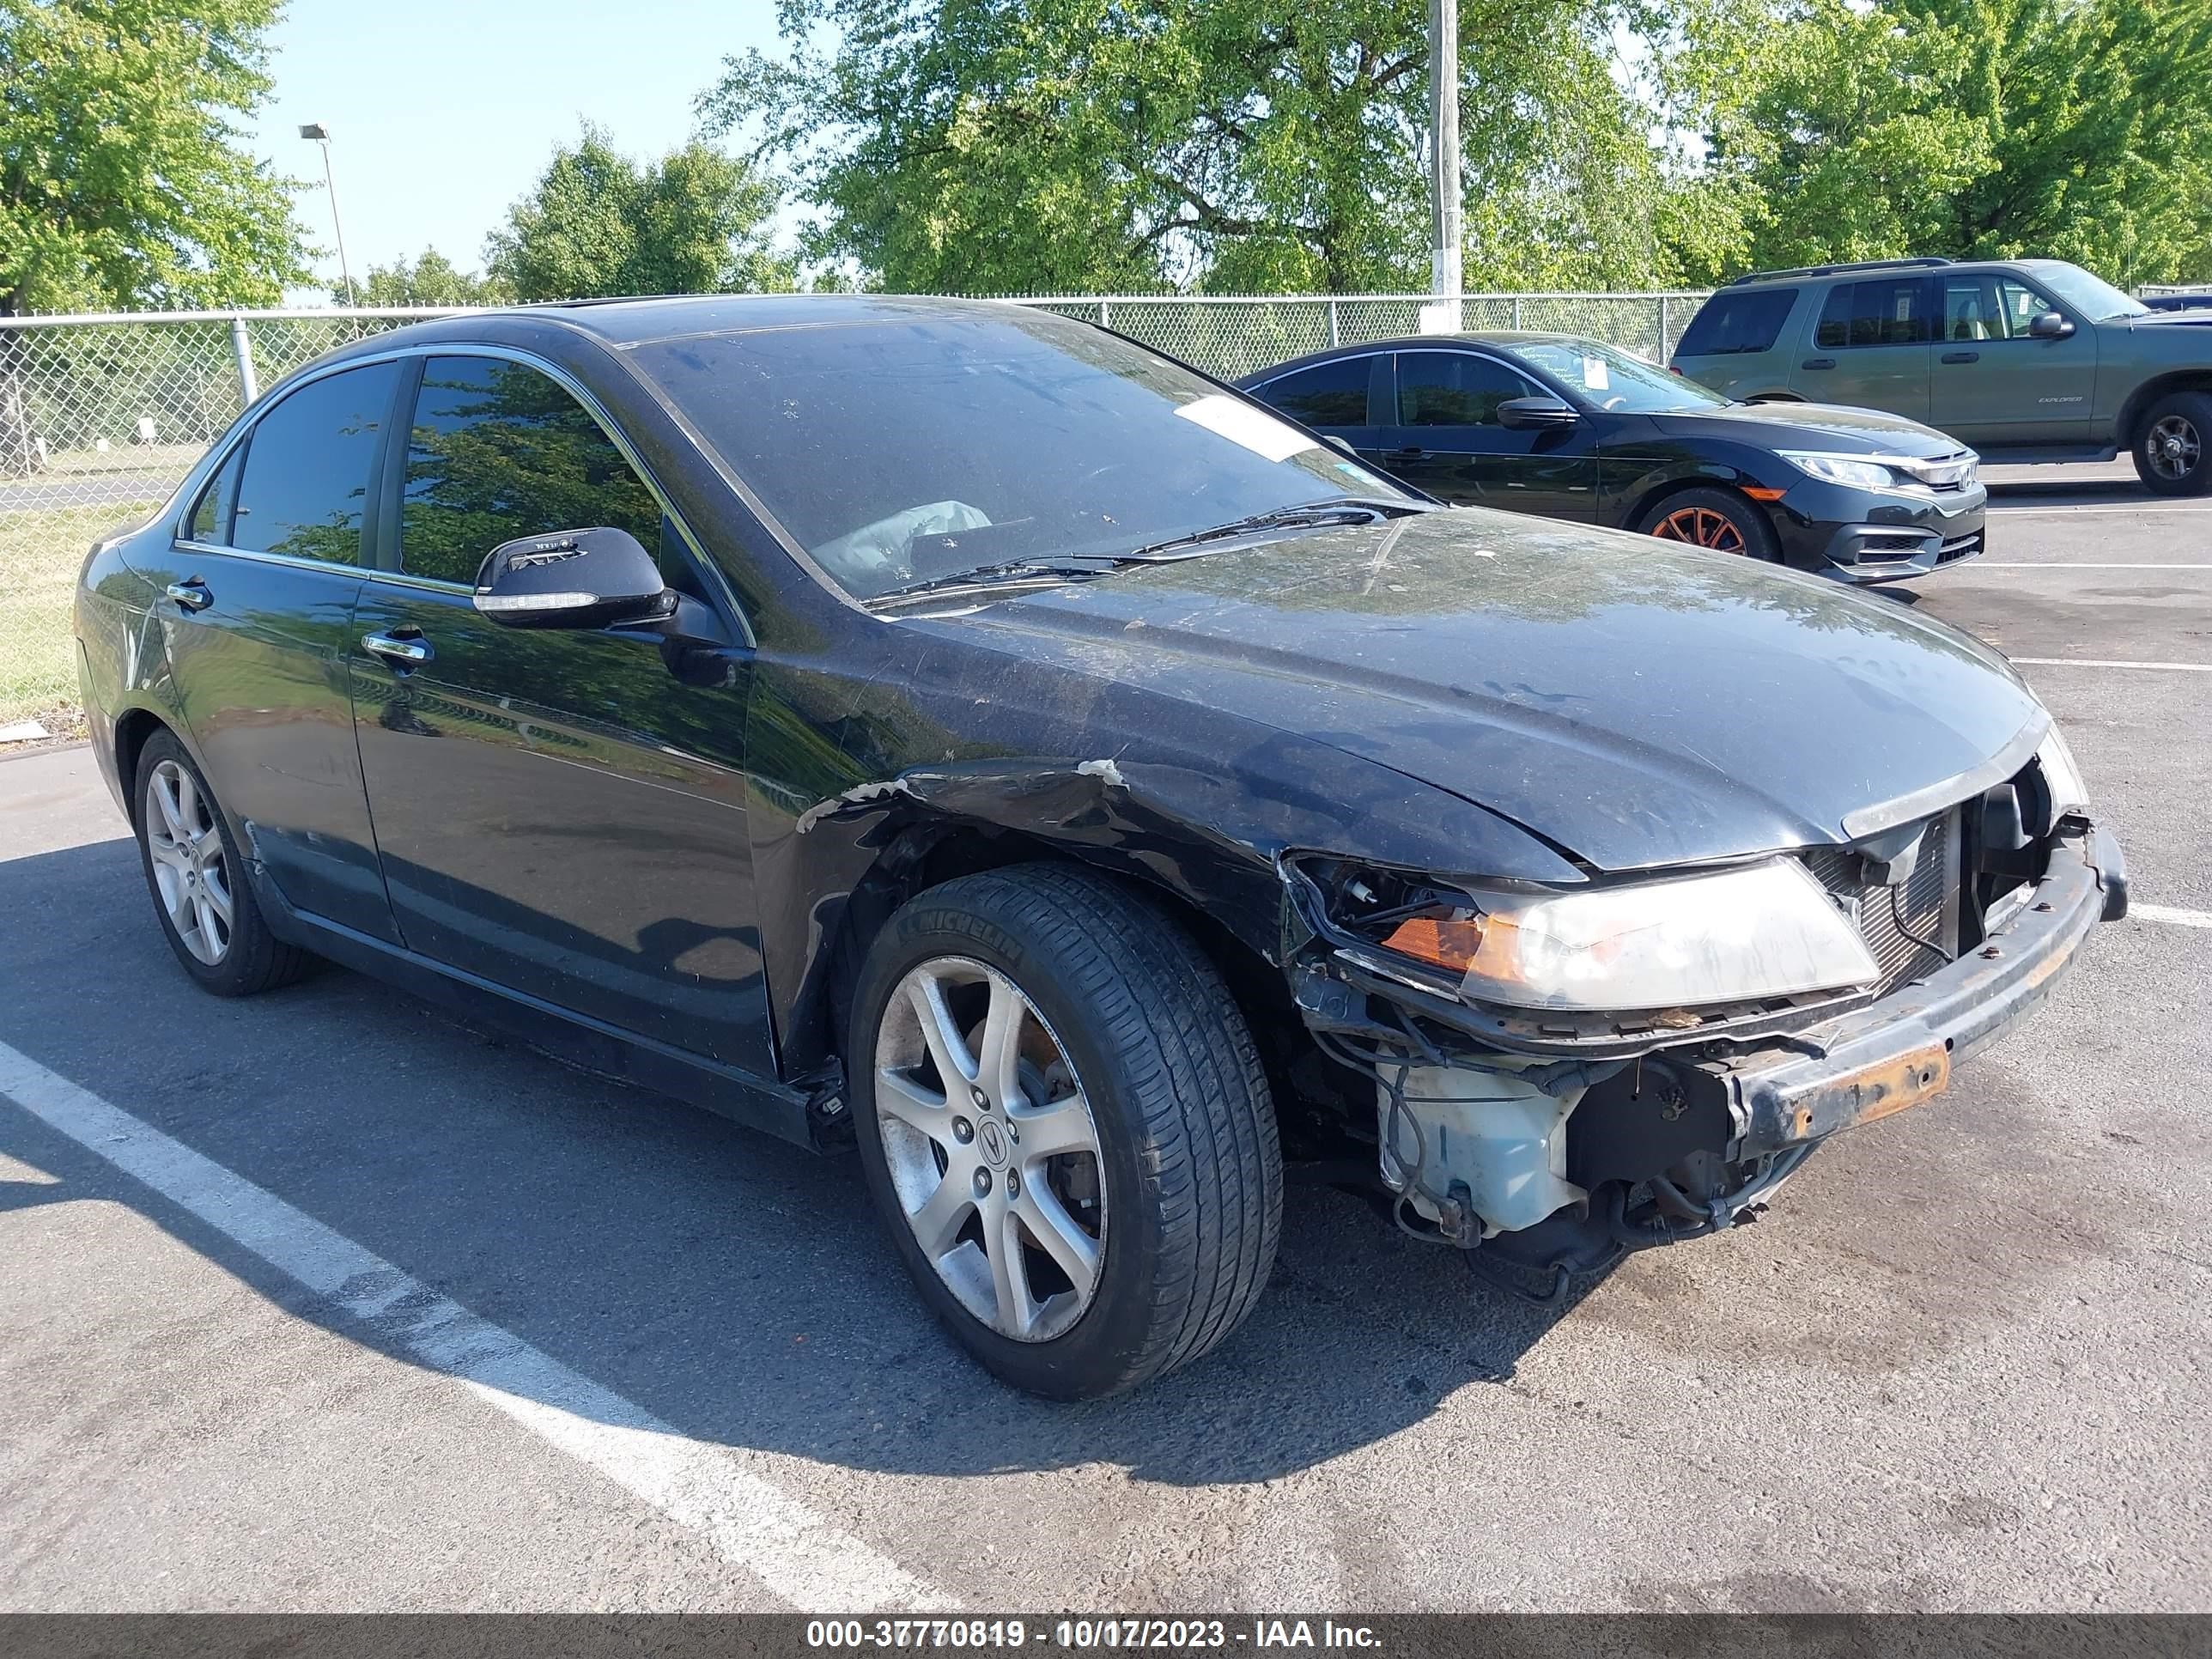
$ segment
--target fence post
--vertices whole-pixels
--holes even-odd
[[[1666,363],[1669,354],[1669,297],[1663,294],[1659,297],[1658,362],[1662,368]]]
[[[1333,295],[1327,303],[1328,345],[1332,349],[1340,344],[1340,326],[1338,301]]]
[[[248,331],[243,317],[234,316],[230,324],[231,340],[241,395],[241,409],[251,406],[258,395]]]
[[[1520,295],[1516,295],[1511,297],[1510,308],[1510,328],[1516,331],[1521,330],[1522,325],[1522,301]]]
[[[1110,327],[1110,301],[1102,298],[1099,301],[1099,325],[1103,328]]]

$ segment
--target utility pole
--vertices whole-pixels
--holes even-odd
[[[343,279],[350,305],[358,306],[358,295],[350,275],[336,197],[330,145],[330,135],[326,124],[316,123],[300,125],[299,131],[301,138],[317,142],[320,145],[325,168],[326,191],[332,209],[333,222]]]
[[[1432,234],[1432,291],[1437,295],[1456,299],[1462,292],[1462,208],[1460,171],[1457,0],[1429,0],[1431,112],[1430,179]]]

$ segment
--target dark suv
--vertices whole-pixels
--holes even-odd
[[[1985,463],[2107,461],[2128,449],[2146,486],[2162,495],[2198,495],[2212,489],[2212,313],[2154,311],[2074,264],[2051,259],[1960,262],[1927,258],[1757,273],[1730,283],[1711,297],[1685,333],[1672,361],[1677,370],[1735,398],[1862,404],[1921,420],[1975,447]]]

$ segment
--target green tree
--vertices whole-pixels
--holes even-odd
[[[1353,290],[1426,285],[1430,229],[1424,183],[1428,97],[1425,0],[780,0],[784,53],[732,57],[699,105],[710,131],[749,133],[757,158],[788,166],[823,216],[803,238],[811,256],[853,261],[890,289],[985,292],[1206,288],[1218,291]],[[1651,280],[1667,252],[1644,204],[1667,194],[1638,106],[1609,76],[1617,29],[1647,27],[1653,7],[1625,0],[1461,0],[1461,70],[1472,279],[1528,270],[1577,280]],[[1625,234],[1617,206],[1630,196],[1638,208]],[[1545,259],[1526,257],[1540,233]]]
[[[508,223],[487,240],[488,274],[522,301],[619,295],[781,290],[794,286],[794,264],[770,248],[769,231],[778,192],[746,162],[696,142],[647,165],[616,152],[604,132],[586,125],[578,145],[559,149],[532,192],[510,210]]]
[[[509,303],[512,296],[500,279],[459,270],[434,248],[428,248],[412,264],[403,256],[389,266],[373,266],[358,285],[360,304],[369,307],[476,307]],[[353,302],[343,283],[331,285],[332,301],[343,305]]]
[[[1694,15],[1683,58],[1668,71],[1692,119],[1711,136],[1705,185],[1735,198],[1738,234],[1719,264],[1780,264],[1915,254],[2068,257],[2124,284],[2212,275],[2212,4],[2204,0],[1882,0],[1865,8],[1841,0],[1705,0]]]
[[[300,228],[292,216],[289,185],[241,149],[235,118],[255,109],[269,90],[264,38],[278,12],[277,0],[0,0],[0,313],[276,303],[286,284],[305,280]]]

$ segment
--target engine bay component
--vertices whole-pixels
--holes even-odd
[[[1377,1088],[1381,1172],[1387,1185],[1450,1241],[1469,1249],[1488,1236],[1530,1227],[1588,1194],[1567,1180],[1567,1121],[1587,1090],[1578,1082],[1554,1095],[1503,1063],[1495,1069],[1422,1065],[1379,1075]]]

